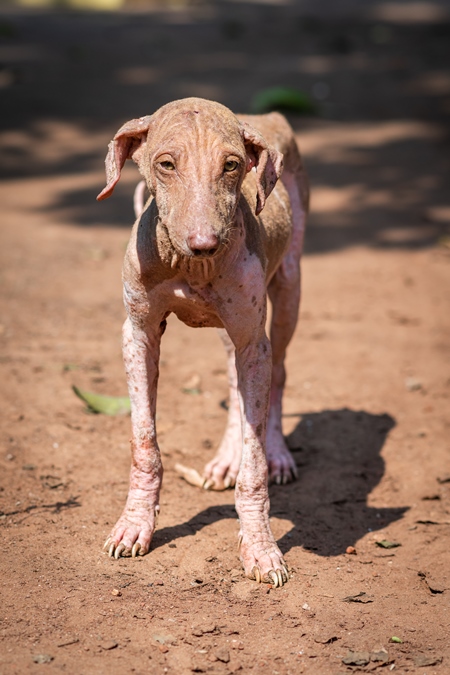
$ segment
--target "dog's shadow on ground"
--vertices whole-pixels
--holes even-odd
[[[284,554],[293,547],[300,546],[322,556],[340,555],[369,531],[380,529],[401,518],[409,507],[385,508],[375,508],[367,505],[368,495],[381,480],[385,467],[381,452],[389,431],[396,425],[394,419],[387,414],[376,415],[362,411],[343,409],[304,414],[296,427],[286,439],[298,466],[299,478],[296,482],[283,486],[272,486],[270,490],[271,502],[271,516],[291,521],[295,526],[277,542]],[[218,520],[225,518],[237,518],[233,505],[224,504],[205,509],[186,523],[157,530],[151,548],[157,548],[180,537],[191,535]]]
[[[295,457],[299,473],[299,481],[287,486],[277,486],[271,490],[271,515],[291,520],[296,526],[278,542],[282,551],[286,552],[293,546],[301,546],[323,556],[337,555],[344,552],[348,546],[355,545],[368,531],[380,529],[401,518],[408,508],[375,508],[367,505],[368,496],[384,476],[385,464],[381,452],[389,432],[395,425],[394,419],[388,414],[375,415],[367,412],[342,409],[305,414],[287,439],[288,444]]]

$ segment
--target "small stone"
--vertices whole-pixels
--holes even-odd
[[[162,645],[162,644],[158,646],[160,652],[162,653],[166,653],[170,650],[169,649],[166,645]]]
[[[224,663],[228,663],[230,660],[230,655],[229,651],[226,647],[222,647],[215,650],[214,649],[214,654],[216,658],[220,661]]]
[[[346,553],[350,555],[356,555],[357,553],[356,548],[352,546],[348,546],[346,549]]]
[[[123,595],[122,594],[121,591],[115,588],[111,591],[111,595],[119,597]]]
[[[191,667],[191,671],[196,672],[205,672],[210,668],[209,664],[205,661],[196,660],[192,663]]]
[[[339,639],[337,636],[328,634],[319,634],[314,637],[314,641],[317,643],[322,644],[331,644]]]
[[[103,650],[108,651],[112,650],[118,647],[118,642],[114,640],[108,640],[101,642],[99,646],[103,649]]]
[[[177,643],[177,639],[174,635],[168,634],[153,634],[152,637],[155,641],[163,645],[174,645]]]
[[[350,665],[363,666],[367,665],[370,661],[370,656],[369,652],[357,652],[349,651],[346,657],[343,658],[342,661],[345,665]]]
[[[370,655],[371,661],[374,662],[385,663],[383,664],[389,663],[389,658],[387,650],[383,648],[373,651]]]
[[[52,661],[54,657],[50,655],[46,654],[39,654],[34,656],[33,657],[33,662],[39,664],[49,663]]]
[[[405,379],[405,386],[408,391],[416,391],[422,389],[422,385],[421,381],[416,378],[412,377],[409,377]]]
[[[153,585],[160,586],[164,586],[164,582],[162,580],[158,579],[153,582],[155,584]]]
[[[230,645],[232,649],[244,650],[244,645],[242,641],[233,639]]]
[[[413,657],[414,664],[419,667],[425,667],[437,665],[442,662],[442,657],[436,657],[423,654],[420,654]]]

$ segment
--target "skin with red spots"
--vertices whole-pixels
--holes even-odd
[[[280,114],[238,118],[222,105],[200,99],[186,99],[166,105],[152,115],[125,123],[110,144],[106,162],[108,184],[98,198],[110,197],[127,157],[137,162],[151,196],[144,206],[141,187],[134,204],[139,216],[135,224],[125,258],[123,276],[125,304],[128,316],[123,333],[123,351],[132,408],[132,462],[129,493],[124,511],[106,543],[112,556],[145,554],[149,549],[159,507],[162,467],[156,432],[155,417],[160,341],[168,314],[174,313],[190,327],[213,326],[219,328],[227,352],[230,399],[228,426],[215,458],[204,468],[205,488],[222,489],[235,485],[236,505],[240,521],[240,555],[247,577],[280,585],[286,582],[289,574],[269,526],[268,480],[284,483],[296,478],[296,468],[281,432],[281,401],[285,379],[284,358],[296,324],[300,297],[300,261],[308,199],[307,181],[291,128]],[[270,341],[265,332],[267,294],[273,306]]]

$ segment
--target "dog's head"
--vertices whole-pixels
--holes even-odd
[[[129,121],[121,127],[109,145],[106,163],[107,185],[96,199],[101,200],[110,196],[120,178],[121,170],[128,158],[136,162],[157,205],[159,218],[176,250],[183,255],[204,257],[214,255],[228,239],[245,175],[255,166],[257,191],[255,213],[259,214],[282,172],[282,154],[268,145],[258,131],[246,123],[241,123],[229,109],[220,104],[196,98],[189,98],[167,104],[152,115]]]

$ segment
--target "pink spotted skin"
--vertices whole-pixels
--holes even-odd
[[[157,519],[163,470],[157,439],[155,419],[160,343],[170,312],[191,327],[217,327],[227,352],[230,393],[229,415],[224,437],[213,459],[204,467],[204,488],[219,490],[233,487],[240,524],[239,553],[247,578],[281,587],[289,578],[288,568],[270,530],[268,482],[284,484],[297,478],[296,466],[284,440],[281,427],[282,397],[286,376],[284,363],[286,350],[297,324],[300,298],[300,263],[309,195],[307,179],[292,130],[282,115],[236,116],[222,104],[191,97],[170,103],[149,116],[126,122],[111,142],[106,160],[107,184],[97,199],[110,197],[126,159],[134,159],[145,181],[136,189],[134,204],[136,217],[123,267],[124,301],[128,317],[123,327],[123,352],[132,410],[132,460],[129,491],[124,510],[104,545],[110,556],[134,556],[148,553]],[[273,306],[269,337],[266,333],[267,297]]]

